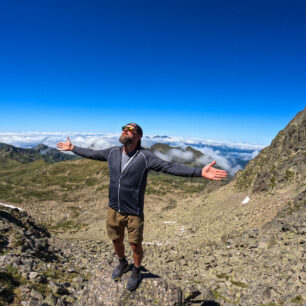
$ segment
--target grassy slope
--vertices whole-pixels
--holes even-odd
[[[60,162],[55,164],[48,164],[44,161],[40,160],[27,164],[23,164],[16,161],[10,160],[2,164],[0,170],[0,200],[18,204],[30,200],[62,200],[70,191],[74,191],[94,186],[97,193],[105,188],[108,184],[109,176],[107,163],[97,162],[83,159],[85,160]],[[205,188],[208,182],[197,178],[187,178],[177,177],[156,173],[150,173],[148,181],[147,194],[164,194],[170,191],[191,193],[201,191]]]
[[[273,218],[277,212],[292,196],[292,191],[289,187],[278,194],[250,195],[251,199],[248,205],[240,205],[247,192],[237,192],[233,187],[233,183],[226,185],[197,178],[187,178],[177,177],[151,172],[148,178],[145,206],[146,225],[145,240],[150,243],[177,243],[191,240],[196,243],[200,241],[220,239],[222,235],[234,230],[242,230],[262,225]],[[109,180],[107,163],[100,162],[84,159],[80,160],[60,162],[55,164],[48,164],[41,160],[26,165],[15,162],[4,164],[0,171],[0,202],[16,204],[25,208],[38,222],[42,222],[52,230],[68,237],[103,240],[107,240],[105,229],[105,222],[108,200],[108,184]],[[176,223],[163,223],[169,221]]]
[[[91,229],[94,233],[99,232],[99,228],[105,228],[100,224],[105,217],[105,210],[108,200],[108,192],[109,176],[107,163],[85,159],[81,160],[69,161],[47,164],[43,159],[28,164],[24,164],[11,160],[1,164],[0,173],[0,202],[14,204],[23,207],[33,215],[35,219],[45,224],[53,230],[71,232],[76,232],[83,228]],[[207,186],[207,180],[196,178],[190,178],[176,177],[154,172],[150,172],[148,179],[146,198],[154,206],[157,200],[159,202],[158,206],[164,206],[164,210],[172,209],[175,203],[181,199],[193,197],[193,195],[204,191]]]

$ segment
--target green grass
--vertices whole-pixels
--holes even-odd
[[[174,176],[153,171],[149,173],[148,178],[147,190],[148,194],[158,194],[162,195],[172,191],[174,189],[180,192],[189,193],[196,193],[204,190],[207,185],[207,181],[201,178],[185,177]]]
[[[70,220],[68,221],[66,221],[54,226],[49,227],[50,230],[59,231],[66,231],[75,232],[87,226],[87,224],[79,223],[75,223],[74,221]]]
[[[62,270],[55,268],[49,268],[43,272],[43,275],[46,277],[59,282],[65,281],[65,282],[69,281],[68,282],[72,281],[75,277],[79,276],[79,273],[75,272],[71,273],[64,270]]]
[[[38,201],[62,199],[63,195],[67,192],[79,190],[90,187],[97,186],[102,182],[109,181],[104,179],[108,174],[107,164],[99,162],[87,160],[71,161],[60,162],[53,164],[47,164],[44,160],[39,160],[34,162],[26,164],[22,164],[14,161],[4,166],[0,163],[0,200],[6,201],[12,203],[21,203],[30,200],[40,200]]]
[[[44,298],[45,297],[49,294],[53,292],[52,291],[50,287],[46,284],[40,283],[34,283],[31,287],[41,294],[42,294]]]
[[[237,304],[238,304],[238,302],[230,300],[226,298],[221,294],[216,290],[218,289],[214,289],[213,291],[212,289],[212,293],[215,299],[218,300],[222,300],[228,303]]]
[[[1,290],[0,299],[0,305],[2,305],[1,303],[12,303],[14,300],[15,295],[14,290],[21,285],[23,285],[27,283],[26,279],[22,277],[19,273],[17,268],[13,266],[9,265],[7,265],[4,271],[0,272],[0,284]]]
[[[229,276],[223,273],[219,273],[221,274],[216,274],[217,277],[221,279],[224,279],[228,280],[231,278]]]
[[[276,237],[272,236],[269,241],[268,244],[268,249],[273,248],[277,243]]]
[[[300,296],[296,296],[294,299],[293,298],[291,302],[294,303],[300,303],[298,304],[303,305],[303,301],[304,301],[302,297],[299,295]]]
[[[81,209],[78,207],[72,206],[68,206],[67,209],[69,209],[72,213],[72,218],[75,218],[79,216],[81,212]]]
[[[163,211],[165,211],[173,209],[177,207],[177,201],[172,199],[170,199],[168,204],[167,206],[162,208]]]
[[[286,174],[285,178],[287,181],[291,181],[294,176],[294,172],[290,171],[291,170],[286,170]]]
[[[247,284],[240,282],[232,280],[230,280],[231,283],[236,286],[243,288],[247,288],[249,286]]]
[[[10,161],[4,165],[0,164],[0,201],[5,201],[9,203],[16,204],[38,201],[56,200],[62,202],[74,200],[75,195],[74,191],[79,191],[84,189],[93,188],[93,194],[104,194],[108,192],[109,176],[109,171],[107,163],[85,159],[80,160],[64,161],[53,164],[49,164],[42,160],[38,160],[30,163],[24,164],[14,161]],[[201,178],[193,178],[173,176],[152,171],[148,174],[147,194],[164,195],[175,192],[190,194],[201,192],[206,188],[207,181]]]

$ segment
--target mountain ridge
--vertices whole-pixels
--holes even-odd
[[[48,163],[53,163],[61,161],[70,160],[76,159],[76,157],[72,155],[65,154],[56,150],[58,149],[51,148],[43,144],[39,144],[33,148],[21,148],[11,145],[3,143],[0,143],[0,162],[6,162],[8,159],[16,161],[24,164],[29,163],[41,159],[45,160]]]

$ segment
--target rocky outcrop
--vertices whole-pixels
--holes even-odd
[[[10,303],[28,305],[73,305],[77,297],[85,286],[92,272],[97,266],[102,252],[107,254],[108,246],[96,242],[93,244],[87,243],[79,245],[52,238],[49,233],[44,227],[37,225],[33,219],[24,211],[1,206],[0,209],[0,305],[5,305]]]
[[[237,173],[234,178],[235,186],[239,191],[249,190],[253,192],[261,192],[270,191],[276,189],[280,189],[294,184],[298,186],[305,183],[305,176],[306,168],[305,163],[306,141],[306,109],[298,113],[283,130],[281,130],[273,140],[270,146],[263,149],[253,160],[249,162],[244,170]]]

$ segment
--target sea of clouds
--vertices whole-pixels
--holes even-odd
[[[142,146],[148,148],[157,143],[165,143],[175,147],[179,147],[183,149],[189,146],[203,153],[202,157],[196,159],[191,151],[184,151],[177,149],[170,150],[165,154],[156,151],[155,154],[159,157],[170,162],[174,159],[184,161],[189,161],[196,160],[197,165],[201,166],[216,160],[218,166],[228,171],[230,175],[234,175],[238,170],[242,169],[244,164],[255,157],[264,146],[260,145],[243,143],[224,142],[197,138],[187,138],[163,136],[144,136],[142,139]],[[58,142],[66,141],[67,136],[73,144],[77,146],[95,149],[105,149],[110,147],[120,145],[119,140],[119,134],[89,133],[61,132],[20,132],[16,133],[12,132],[0,132],[0,142],[24,148],[32,148],[41,143],[54,148]]]

